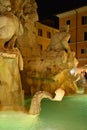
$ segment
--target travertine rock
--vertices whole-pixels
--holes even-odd
[[[27,72],[27,82],[31,87],[31,94],[34,94],[36,90],[37,91],[42,90],[50,92],[53,94],[56,89],[62,86],[56,81],[58,80],[54,80],[53,76],[54,77],[57,75],[60,80],[61,78],[61,85],[62,83],[64,87],[65,85],[68,90],[69,85],[72,93],[76,92],[76,87],[75,83],[72,83],[72,85],[69,84],[71,84],[71,80],[72,76],[70,73],[70,70],[78,65],[78,62],[76,58],[75,57],[75,52],[71,51],[69,46],[68,41],[70,37],[70,33],[66,31],[63,32],[61,31],[56,34],[51,38],[51,42],[48,47],[47,50],[44,51],[41,56],[38,57],[38,56],[34,58],[34,56],[28,64],[29,72]],[[76,81],[74,80],[76,79],[72,79],[72,82]],[[30,79],[32,82],[33,83],[29,82]],[[70,91],[68,91],[69,93],[66,94],[69,94],[71,92]],[[63,82],[66,80],[67,80],[67,82]]]

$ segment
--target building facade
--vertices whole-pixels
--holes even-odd
[[[52,27],[50,27],[46,25],[42,24],[38,22],[35,23],[35,24],[37,31],[37,42],[40,46],[41,44],[42,50],[45,50],[49,44],[50,42],[50,40],[52,36],[53,35],[59,31],[59,30]]]
[[[83,66],[83,65],[87,64],[87,6],[84,6],[79,8],[66,12],[62,13],[57,15],[58,18],[59,16],[59,28],[60,28],[65,25],[69,25],[70,27],[70,29],[71,37],[69,42],[71,49],[72,50],[76,52],[76,56],[79,62],[79,66]]]

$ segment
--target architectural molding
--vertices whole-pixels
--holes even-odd
[[[79,12],[87,11],[87,6],[84,6],[73,10],[72,10],[62,13],[55,15],[60,18],[61,18],[75,14],[76,14],[76,12],[80,13]]]

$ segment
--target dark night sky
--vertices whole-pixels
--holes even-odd
[[[87,0],[36,0],[38,7],[37,12],[38,10],[39,20],[41,20],[49,18],[54,15],[60,13],[71,10],[77,8],[81,7],[85,5],[87,5]]]

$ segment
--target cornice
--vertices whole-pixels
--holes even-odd
[[[87,6],[85,6],[75,9],[62,13],[55,15],[60,18],[72,15],[78,13],[76,12],[80,13],[79,12],[87,11]]]

